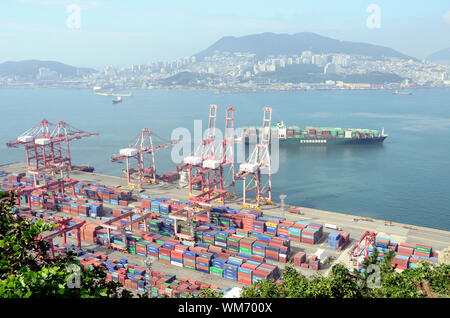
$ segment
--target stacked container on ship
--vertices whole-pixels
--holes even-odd
[[[313,145],[340,145],[363,144],[381,144],[389,136],[384,133],[384,129],[380,131],[371,129],[340,128],[324,127],[318,127],[308,126],[302,129],[298,126],[287,126],[282,122],[270,128],[271,139],[278,139],[280,145],[300,145],[304,146]],[[254,143],[258,142],[262,133],[262,127],[251,126],[253,127],[243,127],[243,138],[246,143]]]

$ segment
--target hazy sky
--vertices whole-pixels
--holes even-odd
[[[390,47],[408,55],[422,58],[436,51],[450,46],[450,0],[409,1],[397,0],[342,1],[330,0],[305,1],[297,0],[212,0],[208,1],[198,0],[119,0],[0,0],[0,61],[30,59],[56,60],[73,65],[100,68],[106,65],[125,65],[158,61],[193,55],[207,47],[223,36],[231,35],[236,36],[265,32],[285,33],[312,32],[342,40],[366,42]],[[376,4],[380,9],[380,28],[368,28],[366,21],[372,13],[366,11],[370,4]],[[81,8],[79,29],[73,15],[75,11],[67,12],[70,4],[76,4]]]

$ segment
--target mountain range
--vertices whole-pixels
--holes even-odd
[[[72,66],[58,62],[54,61],[26,60],[22,61],[11,61],[5,62],[0,64],[0,76],[11,76],[28,77],[35,78],[38,74],[40,68],[45,68],[51,71],[51,72],[55,72],[58,77],[67,78],[76,77],[91,74],[98,71],[90,68],[81,68]]]
[[[227,36],[222,38],[206,49],[200,52],[195,56],[201,59],[206,56],[211,56],[216,51],[255,53],[258,58],[263,58],[269,56],[288,55],[299,54],[303,51],[309,50],[316,54],[327,53],[331,53],[354,54],[368,56],[375,58],[390,57],[396,57],[404,59],[416,59],[387,47],[357,42],[342,41],[326,37],[310,32],[303,32],[294,34],[285,34],[265,33],[250,35],[239,37]]]
[[[450,65],[450,48],[446,48],[446,49],[441,50],[434,53],[428,56],[426,59],[433,62],[446,64]]]

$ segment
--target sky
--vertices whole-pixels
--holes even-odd
[[[439,50],[450,47],[450,0],[368,0],[347,0],[343,1],[329,0],[304,1],[300,0],[214,0],[210,1],[196,0],[0,0],[0,63],[5,61],[30,59],[53,60],[81,67],[91,67],[99,69],[109,65],[122,66],[172,60],[198,53],[224,36],[240,36],[264,32],[285,33],[312,32],[340,40],[363,42],[390,47],[405,54],[419,58],[423,58]]]

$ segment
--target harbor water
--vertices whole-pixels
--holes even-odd
[[[225,119],[225,108],[231,106],[235,108],[235,127],[262,125],[263,107],[270,106],[273,110],[272,123],[283,120],[286,125],[382,129],[389,135],[383,145],[323,146],[306,147],[284,146],[280,149],[278,171],[272,177],[274,200],[278,201],[280,194],[286,194],[288,204],[450,230],[450,89],[412,89],[413,95],[394,95],[390,90],[272,92],[219,94],[201,91],[133,90],[133,97],[123,97],[123,103],[112,105],[112,97],[94,95],[91,89],[0,89],[0,164],[16,161],[26,161],[23,149],[7,149],[5,143],[21,134],[44,118],[54,123],[63,120],[75,127],[91,132],[99,132],[99,135],[71,143],[71,151],[74,164],[91,164],[97,172],[120,176],[125,164],[110,163],[110,157],[136,138],[142,128],[148,128],[169,140],[174,128],[185,128],[194,134],[194,120],[203,120],[203,129],[207,128],[208,104],[218,104],[217,127],[223,130]],[[156,152],[157,170],[160,175],[174,169],[170,148]],[[155,137],[154,144],[160,143]]]

